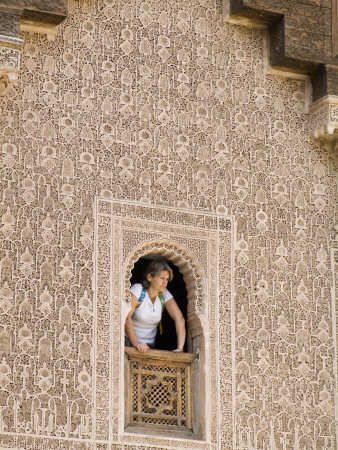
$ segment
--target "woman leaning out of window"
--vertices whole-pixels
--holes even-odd
[[[175,323],[177,338],[177,347],[175,352],[182,352],[186,336],[185,321],[179,308],[171,293],[166,288],[168,282],[172,280],[173,276],[172,270],[166,262],[158,261],[151,261],[147,266],[143,275],[142,283],[133,284],[130,289],[131,295],[131,310],[127,317],[125,325],[125,345],[134,347],[142,352],[155,348],[155,341],[157,330],[159,323],[161,328],[161,315],[165,307]]]

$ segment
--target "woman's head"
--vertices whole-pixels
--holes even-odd
[[[171,281],[173,278],[173,274],[172,270],[168,264],[164,261],[157,261],[153,260],[147,265],[145,270],[143,273],[142,282],[142,286],[146,289],[150,288],[151,283],[151,279],[157,276],[159,273],[164,271],[168,273],[168,281]]]

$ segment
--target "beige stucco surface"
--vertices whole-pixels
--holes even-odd
[[[337,169],[335,144],[314,143],[309,136],[305,82],[265,73],[263,61],[263,31],[223,23],[219,0],[153,1],[86,0],[69,2],[69,14],[53,42],[43,35],[23,33],[24,43],[19,80],[0,97],[1,157],[0,237],[0,447],[75,449],[137,448],[137,444],[116,444],[108,432],[96,442],[93,382],[95,378],[93,322],[100,328],[93,302],[96,280],[93,276],[95,215],[94,197],[123,200],[224,215],[234,220],[233,243],[220,258],[232,258],[233,276],[227,283],[232,292],[232,328],[227,327],[230,311],[219,311],[219,339],[213,343],[216,355],[221,355],[222,342],[232,341],[231,357],[213,363],[221,392],[229,392],[226,406],[220,397],[218,412],[231,411],[232,429],[218,429],[218,448],[259,449],[335,449],[337,444],[335,421],[336,362],[335,309],[334,260],[337,256]],[[108,414],[108,405],[101,404],[99,414]],[[109,380],[109,366],[101,376]],[[177,446],[195,448],[178,440]],[[116,414],[120,405],[110,405]],[[149,448],[159,448],[153,439]]]

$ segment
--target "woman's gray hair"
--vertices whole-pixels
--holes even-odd
[[[157,275],[160,271],[167,271],[169,275],[169,280],[170,282],[173,278],[173,274],[172,270],[166,261],[157,261],[153,260],[147,265],[145,270],[143,273],[142,281],[142,285],[145,289],[149,289],[150,283],[148,279],[147,280],[147,275],[149,274],[153,277]]]

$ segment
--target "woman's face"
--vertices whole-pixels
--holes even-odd
[[[150,274],[147,275],[147,278],[150,283],[150,285],[154,290],[158,292],[159,291],[163,292],[164,290],[167,286],[169,279],[169,275],[168,271],[164,270],[158,272],[157,273],[154,277]]]

